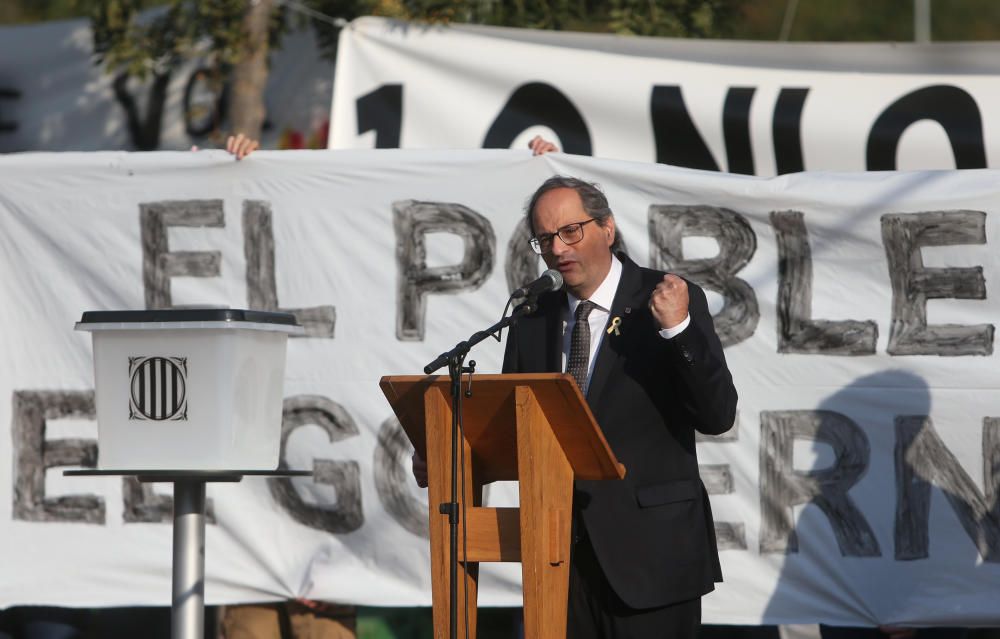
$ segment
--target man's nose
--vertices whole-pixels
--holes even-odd
[[[554,255],[559,256],[566,253],[569,249],[569,245],[568,245],[557,235],[553,237],[552,244],[551,253]]]

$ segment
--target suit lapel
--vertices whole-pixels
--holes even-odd
[[[629,259],[621,255],[622,273],[610,311],[608,324],[603,328],[605,332],[597,355],[587,394],[587,402],[595,413],[610,375],[623,355],[623,334],[630,329],[629,316],[645,306],[648,300],[641,299],[642,287],[641,270]],[[619,317],[618,332],[607,333],[615,319]]]
[[[536,313],[518,321],[518,331],[523,333],[522,342],[528,347],[522,351],[522,372],[561,372],[562,352],[562,326],[563,312],[566,305],[566,293],[561,291],[545,297]]]
[[[562,361],[563,333],[564,329],[563,323],[564,313],[568,303],[565,291],[559,291],[555,297],[556,301],[551,309],[545,313],[546,321],[545,329],[546,343],[546,371],[557,372],[563,372]]]

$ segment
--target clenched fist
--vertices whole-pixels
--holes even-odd
[[[665,274],[662,281],[657,284],[651,296],[649,304],[650,310],[662,329],[672,328],[680,324],[688,315],[689,298],[687,284],[683,279],[673,274]]]

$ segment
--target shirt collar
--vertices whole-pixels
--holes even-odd
[[[622,265],[619,259],[613,253],[610,268],[604,280],[589,299],[592,302],[605,311],[609,312],[614,300],[615,295],[617,291],[622,272]],[[570,315],[572,317],[580,300],[567,291],[567,296]]]

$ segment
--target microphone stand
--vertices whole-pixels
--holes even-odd
[[[475,371],[475,361],[470,361],[470,366],[464,367],[464,361],[471,348],[496,332],[513,325],[523,316],[532,313],[537,307],[537,300],[532,296],[514,309],[511,314],[485,330],[476,332],[466,340],[458,343],[454,348],[440,355],[423,369],[428,376],[447,364],[451,383],[452,412],[451,461],[451,489],[450,502],[440,504],[439,509],[440,514],[448,516],[450,537],[449,542],[450,624],[449,635],[450,639],[457,639],[457,595],[459,506],[458,501],[458,444],[462,407],[461,377],[464,372],[469,374],[469,388],[465,395],[471,398],[471,376]]]

